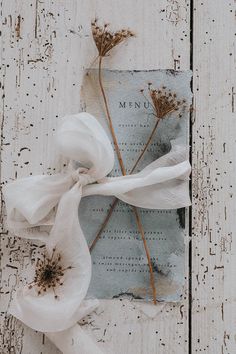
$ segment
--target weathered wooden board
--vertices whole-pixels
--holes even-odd
[[[192,262],[192,353],[236,353],[236,308],[235,301],[236,287],[235,276],[236,260],[235,256],[236,246],[235,232],[236,198],[235,172],[236,156],[235,139],[236,127],[235,87],[236,81],[235,58],[235,32],[236,28],[235,15],[235,1],[198,1],[194,1],[193,36],[194,101],[193,142],[193,209]]]
[[[59,117],[69,112],[77,112],[79,108],[79,90],[81,82],[81,67],[94,59],[95,51],[90,32],[90,20],[95,16],[110,22],[114,28],[127,25],[136,32],[137,36],[106,62],[107,67],[119,69],[155,69],[162,68],[189,69],[189,1],[153,1],[134,0],[66,1],[18,1],[9,0],[2,3],[2,14],[3,24],[2,28],[3,48],[2,52],[3,68],[2,89],[5,96],[2,109],[2,182],[33,173],[52,172],[60,168],[60,163],[55,160],[56,155],[51,141]],[[123,301],[103,301],[96,313],[86,321],[86,328],[100,343],[107,353],[180,353],[187,352],[188,344],[188,296],[186,291],[186,297],[180,305],[165,304],[157,307],[158,315],[153,319],[144,314],[133,302]],[[32,248],[28,242],[10,239],[6,236],[1,239],[3,279],[2,290],[1,311],[7,310],[12,291],[19,279],[19,274],[26,256]],[[13,319],[3,321],[4,344],[15,353],[53,354],[58,352],[43,335],[32,331]],[[189,271],[186,267],[186,280]],[[5,224],[2,231],[6,232]]]
[[[60,169],[62,161],[58,160],[51,142],[59,117],[69,112],[74,113],[79,109],[79,92],[81,81],[81,68],[94,59],[95,52],[88,23],[95,15],[111,23],[113,27],[129,26],[138,36],[106,61],[106,67],[120,69],[190,69],[190,0],[132,0],[128,1],[112,0],[85,1],[81,0],[54,1],[32,0],[8,0],[1,3],[2,19],[2,69],[1,86],[3,98],[1,112],[2,183],[31,173],[52,172]],[[235,262],[234,217],[236,208],[234,179],[235,163],[235,88],[233,72],[235,57],[235,5],[233,0],[194,0],[193,5],[193,59],[195,106],[193,130],[193,193],[192,286],[192,352],[221,353],[233,353],[235,349],[235,321],[233,303],[235,295],[235,282],[233,276]],[[188,268],[186,268],[186,298],[178,305],[158,305],[156,318],[150,318],[132,301],[103,301],[96,313],[86,320],[84,326],[96,338],[107,353],[122,354],[187,353],[189,349],[188,302]],[[6,346],[2,353],[45,354],[58,352],[43,335],[32,331],[13,319],[4,317],[13,291],[19,279],[19,275],[34,245],[5,236],[4,209],[2,215],[1,264],[3,277],[1,292],[1,314],[2,318],[1,339]]]

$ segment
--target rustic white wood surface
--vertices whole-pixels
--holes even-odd
[[[235,1],[226,0],[222,1],[211,0],[207,1],[195,1],[193,24],[193,62],[194,78],[193,82],[195,111],[193,116],[194,120],[192,128],[193,136],[193,203],[192,212],[193,216],[192,255],[192,307],[191,311],[192,323],[192,345],[193,353],[215,353],[232,354],[236,352],[236,261],[236,226],[235,222],[236,208],[236,186],[235,182],[236,160],[236,93],[236,55],[235,46],[236,40]]]
[[[235,20],[234,15],[235,5],[233,0],[194,0],[192,4],[193,14],[193,66],[194,78],[193,85],[195,97],[193,119],[193,198],[193,230],[191,263],[192,273],[192,289],[193,303],[189,304],[189,272],[188,247],[186,243],[186,295],[180,304],[158,305],[154,319],[148,316],[132,301],[103,301],[96,313],[86,319],[84,326],[107,354],[148,354],[204,352],[210,354],[235,353],[235,316],[233,312],[236,289],[233,275],[235,263],[235,235],[234,216],[236,211],[234,177],[236,159],[234,146],[236,129],[235,110],[235,94],[233,70],[235,57]],[[190,0],[96,0],[50,0],[6,0],[1,2],[2,20],[2,64],[1,86],[3,98],[1,105],[1,138],[2,158],[1,183],[32,173],[51,172],[59,170],[62,162],[57,160],[53,146],[50,142],[58,123],[58,118],[68,112],[75,113],[79,108],[79,89],[81,82],[81,67],[94,59],[96,53],[91,37],[89,22],[95,15],[103,20],[108,21],[116,28],[123,26],[129,27],[136,32],[137,36],[105,62],[107,67],[121,69],[156,69],[161,68],[190,69]],[[41,334],[35,332],[13,319],[5,316],[13,290],[18,283],[21,270],[28,261],[28,255],[35,246],[25,241],[12,239],[6,234],[4,207],[2,213],[1,263],[2,273],[1,302],[1,353],[32,354],[55,354],[60,352]]]

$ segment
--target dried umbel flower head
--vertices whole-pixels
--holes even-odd
[[[178,100],[177,97],[176,93],[172,92],[170,91],[172,90],[167,90],[165,86],[159,89],[153,89],[151,83],[149,83],[148,88],[149,94],[152,102],[152,106],[155,112],[156,117],[159,119],[163,119],[169,114],[180,109],[181,105],[184,109],[186,101],[187,100]],[[141,93],[145,92],[141,89]]]
[[[73,268],[71,267],[73,266],[63,267],[62,262],[62,257],[60,253],[56,253],[56,249],[54,247],[51,257],[48,256],[47,252],[45,252],[42,259],[38,259],[36,266],[34,280],[28,286],[29,289],[36,288],[38,295],[41,295],[46,292],[52,290],[54,294],[55,299],[58,299],[58,295],[56,295],[56,288],[63,285],[63,277],[66,271]]]
[[[100,57],[104,57],[105,56],[115,47],[126,40],[127,39],[134,36],[133,32],[127,29],[122,29],[115,32],[113,32],[108,29],[109,25],[110,24],[104,24],[104,26],[98,26],[96,18],[91,24],[92,28],[92,32],[93,38],[95,43]]]

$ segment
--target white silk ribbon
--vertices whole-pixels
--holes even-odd
[[[84,300],[88,289],[91,277],[91,259],[87,244],[79,223],[78,214],[78,208],[81,198],[90,195],[112,195],[134,206],[155,209],[176,209],[190,205],[188,179],[191,168],[187,158],[187,148],[180,145],[174,145],[169,153],[151,163],[139,173],[118,177],[106,177],[112,171],[114,164],[114,152],[108,137],[101,125],[94,117],[87,113],[66,116],[63,120],[57,134],[56,142],[60,154],[72,161],[78,162],[83,166],[76,169],[72,168],[63,173],[59,173],[51,176],[43,175],[33,176],[17,180],[10,184],[5,186],[4,191],[7,214],[7,222],[10,230],[17,236],[38,239],[44,242],[49,255],[54,248],[63,255],[65,265],[72,264],[73,268],[65,273],[63,286],[59,290],[59,300],[55,298],[53,292],[47,292],[39,297],[34,288],[25,287],[17,290],[9,312],[33,329],[51,333],[50,338],[61,337],[63,331],[67,331],[75,325],[85,314],[88,309],[94,309],[94,302],[89,303]],[[52,225],[50,232],[43,231],[43,227]],[[76,326],[76,333],[81,331]]]

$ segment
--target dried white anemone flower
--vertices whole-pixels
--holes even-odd
[[[65,354],[81,352],[85,354],[102,353],[95,343],[91,339],[76,323],[98,306],[98,300],[84,300],[88,289],[91,277],[91,259],[87,244],[78,221],[78,207],[81,196],[81,191],[77,184],[63,195],[59,203],[54,225],[46,242],[46,252],[43,258],[36,263],[36,267],[30,269],[33,279],[28,277],[28,283],[22,288],[18,289],[10,308],[10,313],[27,325],[35,330],[44,332],[56,345]]]
[[[33,282],[31,278],[23,289],[19,289],[11,307],[11,313],[33,329],[45,332],[60,331],[70,327],[76,323],[80,316],[80,306],[83,299],[85,298],[90,281],[91,275],[91,260],[86,241],[78,221],[78,207],[81,196],[78,186],[74,186],[73,188],[63,195],[59,204],[54,225],[46,244],[47,252],[50,258],[44,262],[38,264]],[[54,249],[57,253],[57,265],[52,269]],[[63,254],[63,266],[62,263],[62,256]],[[48,263],[48,269],[45,268]],[[61,269],[65,270],[60,273]]]

